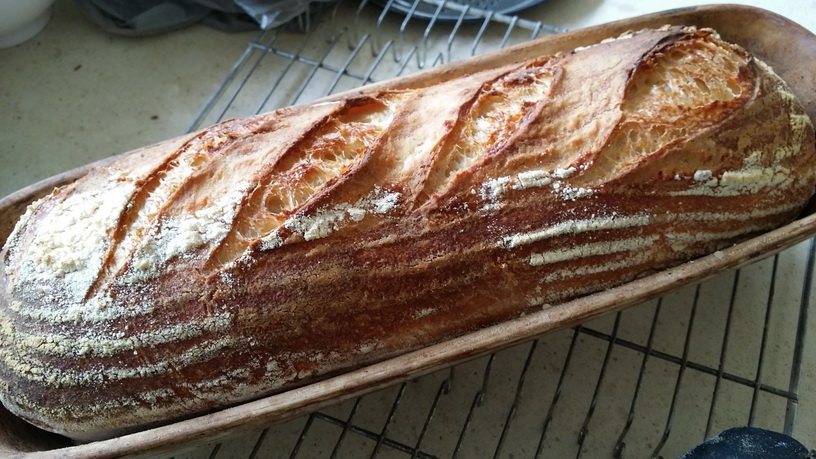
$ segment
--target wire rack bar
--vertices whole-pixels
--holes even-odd
[[[566,353],[565,360],[559,378],[558,383],[555,390],[544,421],[536,451],[535,457],[537,458],[542,456],[546,438],[547,431],[553,420],[556,406],[561,397],[562,392],[566,378],[568,369],[574,353],[580,332],[582,327],[579,326],[575,328],[570,345]]]
[[[765,260],[644,304],[468,362],[270,427],[241,438],[206,446],[177,458],[292,457],[468,458],[473,457],[603,457],[628,458],[676,456],[713,433],[733,425],[765,426],[790,434],[795,430],[801,373],[816,257],[816,248],[812,240]],[[398,13],[373,2],[342,0],[321,11],[298,19],[297,27],[261,32],[251,41],[190,126],[191,131],[230,117],[245,116],[292,104],[303,103],[342,91],[564,30],[556,26],[441,0],[415,0],[407,13]],[[429,17],[415,17],[421,2],[433,6]],[[454,21],[442,21],[442,12],[458,12]]]
[[[714,385],[712,399],[706,426],[705,435],[707,438],[711,432],[717,400],[717,395],[725,373],[724,366],[725,364],[732,321],[739,283],[740,275],[740,271],[734,271],[734,277],[725,326],[724,336],[722,342],[718,368],[716,374],[716,381]]]
[[[589,432],[589,425],[596,408],[601,387],[613,351],[619,328],[622,315],[621,313],[616,313],[615,322],[614,327],[607,346],[605,355],[598,377],[589,407],[585,418],[581,428],[578,434],[578,453],[577,457],[580,457],[583,444]]]
[[[764,359],[766,354],[766,347],[768,343],[768,334],[774,294],[779,261],[779,255],[773,257],[773,267],[771,277],[771,285],[768,292],[766,314],[765,312],[763,323],[764,323],[761,340],[760,353],[757,360],[756,377],[753,382],[753,390],[751,402],[751,408],[749,413],[748,424],[753,425],[756,414],[757,402],[759,397],[762,377]],[[710,433],[710,421],[706,431]],[[795,394],[794,396],[789,398],[795,398]]]
[[[643,346],[633,342],[614,338],[613,336],[588,328],[584,327],[579,330],[583,333],[602,340],[606,342],[610,342],[616,345],[634,350],[646,356],[653,356],[668,362],[704,373],[725,380],[753,387],[757,390],[796,401],[798,397],[796,392],[775,387],[759,383],[754,380],[729,373],[692,361],[686,360],[682,357],[675,356]]]
[[[808,256],[800,302],[799,314],[797,324],[797,331],[794,350],[793,351],[793,359],[789,390],[792,393],[798,393],[801,369],[808,318],[808,313],[814,274],[814,266],[816,263],[816,249],[813,238],[807,242],[808,246]],[[792,397],[788,401],[784,428],[784,432],[790,434],[793,430],[793,426],[798,400]]]
[[[496,447],[494,458],[499,458],[501,452],[508,434],[509,428],[522,401],[522,390],[526,381],[526,377],[532,361],[532,359],[537,347],[538,341],[534,340],[531,345],[518,380],[514,397],[513,402],[506,416],[499,440]]]
[[[674,385],[674,391],[671,400],[670,406],[663,433],[657,446],[651,454],[651,458],[656,458],[668,439],[671,432],[673,419],[678,400],[678,396],[681,385],[684,376],[689,363],[689,352],[693,327],[699,303],[700,287],[698,284],[695,289],[693,304],[690,314],[689,321],[683,347],[683,354],[681,359],[676,381]]]
[[[614,449],[613,454],[615,458],[622,458],[625,451],[625,439],[634,421],[638,399],[644,378],[648,360],[653,351],[653,345],[656,327],[663,299],[660,298],[654,309],[653,317],[646,346],[642,352],[642,359],[639,369],[638,376],[628,413],[625,425],[617,439]]]

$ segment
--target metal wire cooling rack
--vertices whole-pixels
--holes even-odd
[[[811,240],[763,261],[613,315],[392,387],[256,432],[179,452],[176,458],[329,457],[425,458],[434,457],[675,457],[716,432],[732,426],[754,425],[792,434],[796,417],[808,306],[811,301],[815,243]],[[412,9],[398,13],[363,2],[341,1],[319,13],[300,17],[298,30],[283,29],[264,32],[251,42],[193,123],[191,130],[230,117],[244,116],[310,100],[355,87],[559,31],[555,26],[446,2],[426,0],[422,11],[435,7],[430,17],[414,18]],[[441,20],[441,13],[459,12],[455,20]]]

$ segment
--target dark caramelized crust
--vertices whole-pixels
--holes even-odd
[[[814,128],[788,88],[766,65],[707,30],[675,27],[638,32],[569,53],[498,68],[416,90],[369,92],[350,99],[289,108],[243,120],[232,120],[118,160],[32,205],[4,246],[0,299],[0,398],[11,411],[41,427],[81,439],[99,438],[245,401],[443,340],[539,308],[607,288],[719,249],[789,221],[799,213],[814,191]]]

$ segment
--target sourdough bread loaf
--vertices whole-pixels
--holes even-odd
[[[0,293],[0,399],[8,409],[37,426],[83,440],[100,438],[236,404],[456,336],[540,308],[611,287],[722,248],[794,219],[815,191],[813,125],[785,83],[766,65],[709,30],[669,27],[632,33],[575,51],[491,69],[430,86],[400,91],[364,91],[348,98],[293,107],[218,125],[123,157],[32,204],[4,245]]]

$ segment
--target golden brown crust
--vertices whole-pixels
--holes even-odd
[[[813,192],[816,146],[812,125],[782,80],[743,50],[723,42],[711,31],[675,27],[643,31],[577,51],[493,69],[418,90],[364,93],[351,99],[290,108],[242,120],[233,120],[103,167],[32,206],[6,244],[0,287],[0,397],[8,408],[36,425],[78,438],[93,438],[220,408],[413,349],[626,281],[718,249],[791,220],[801,211]]]

